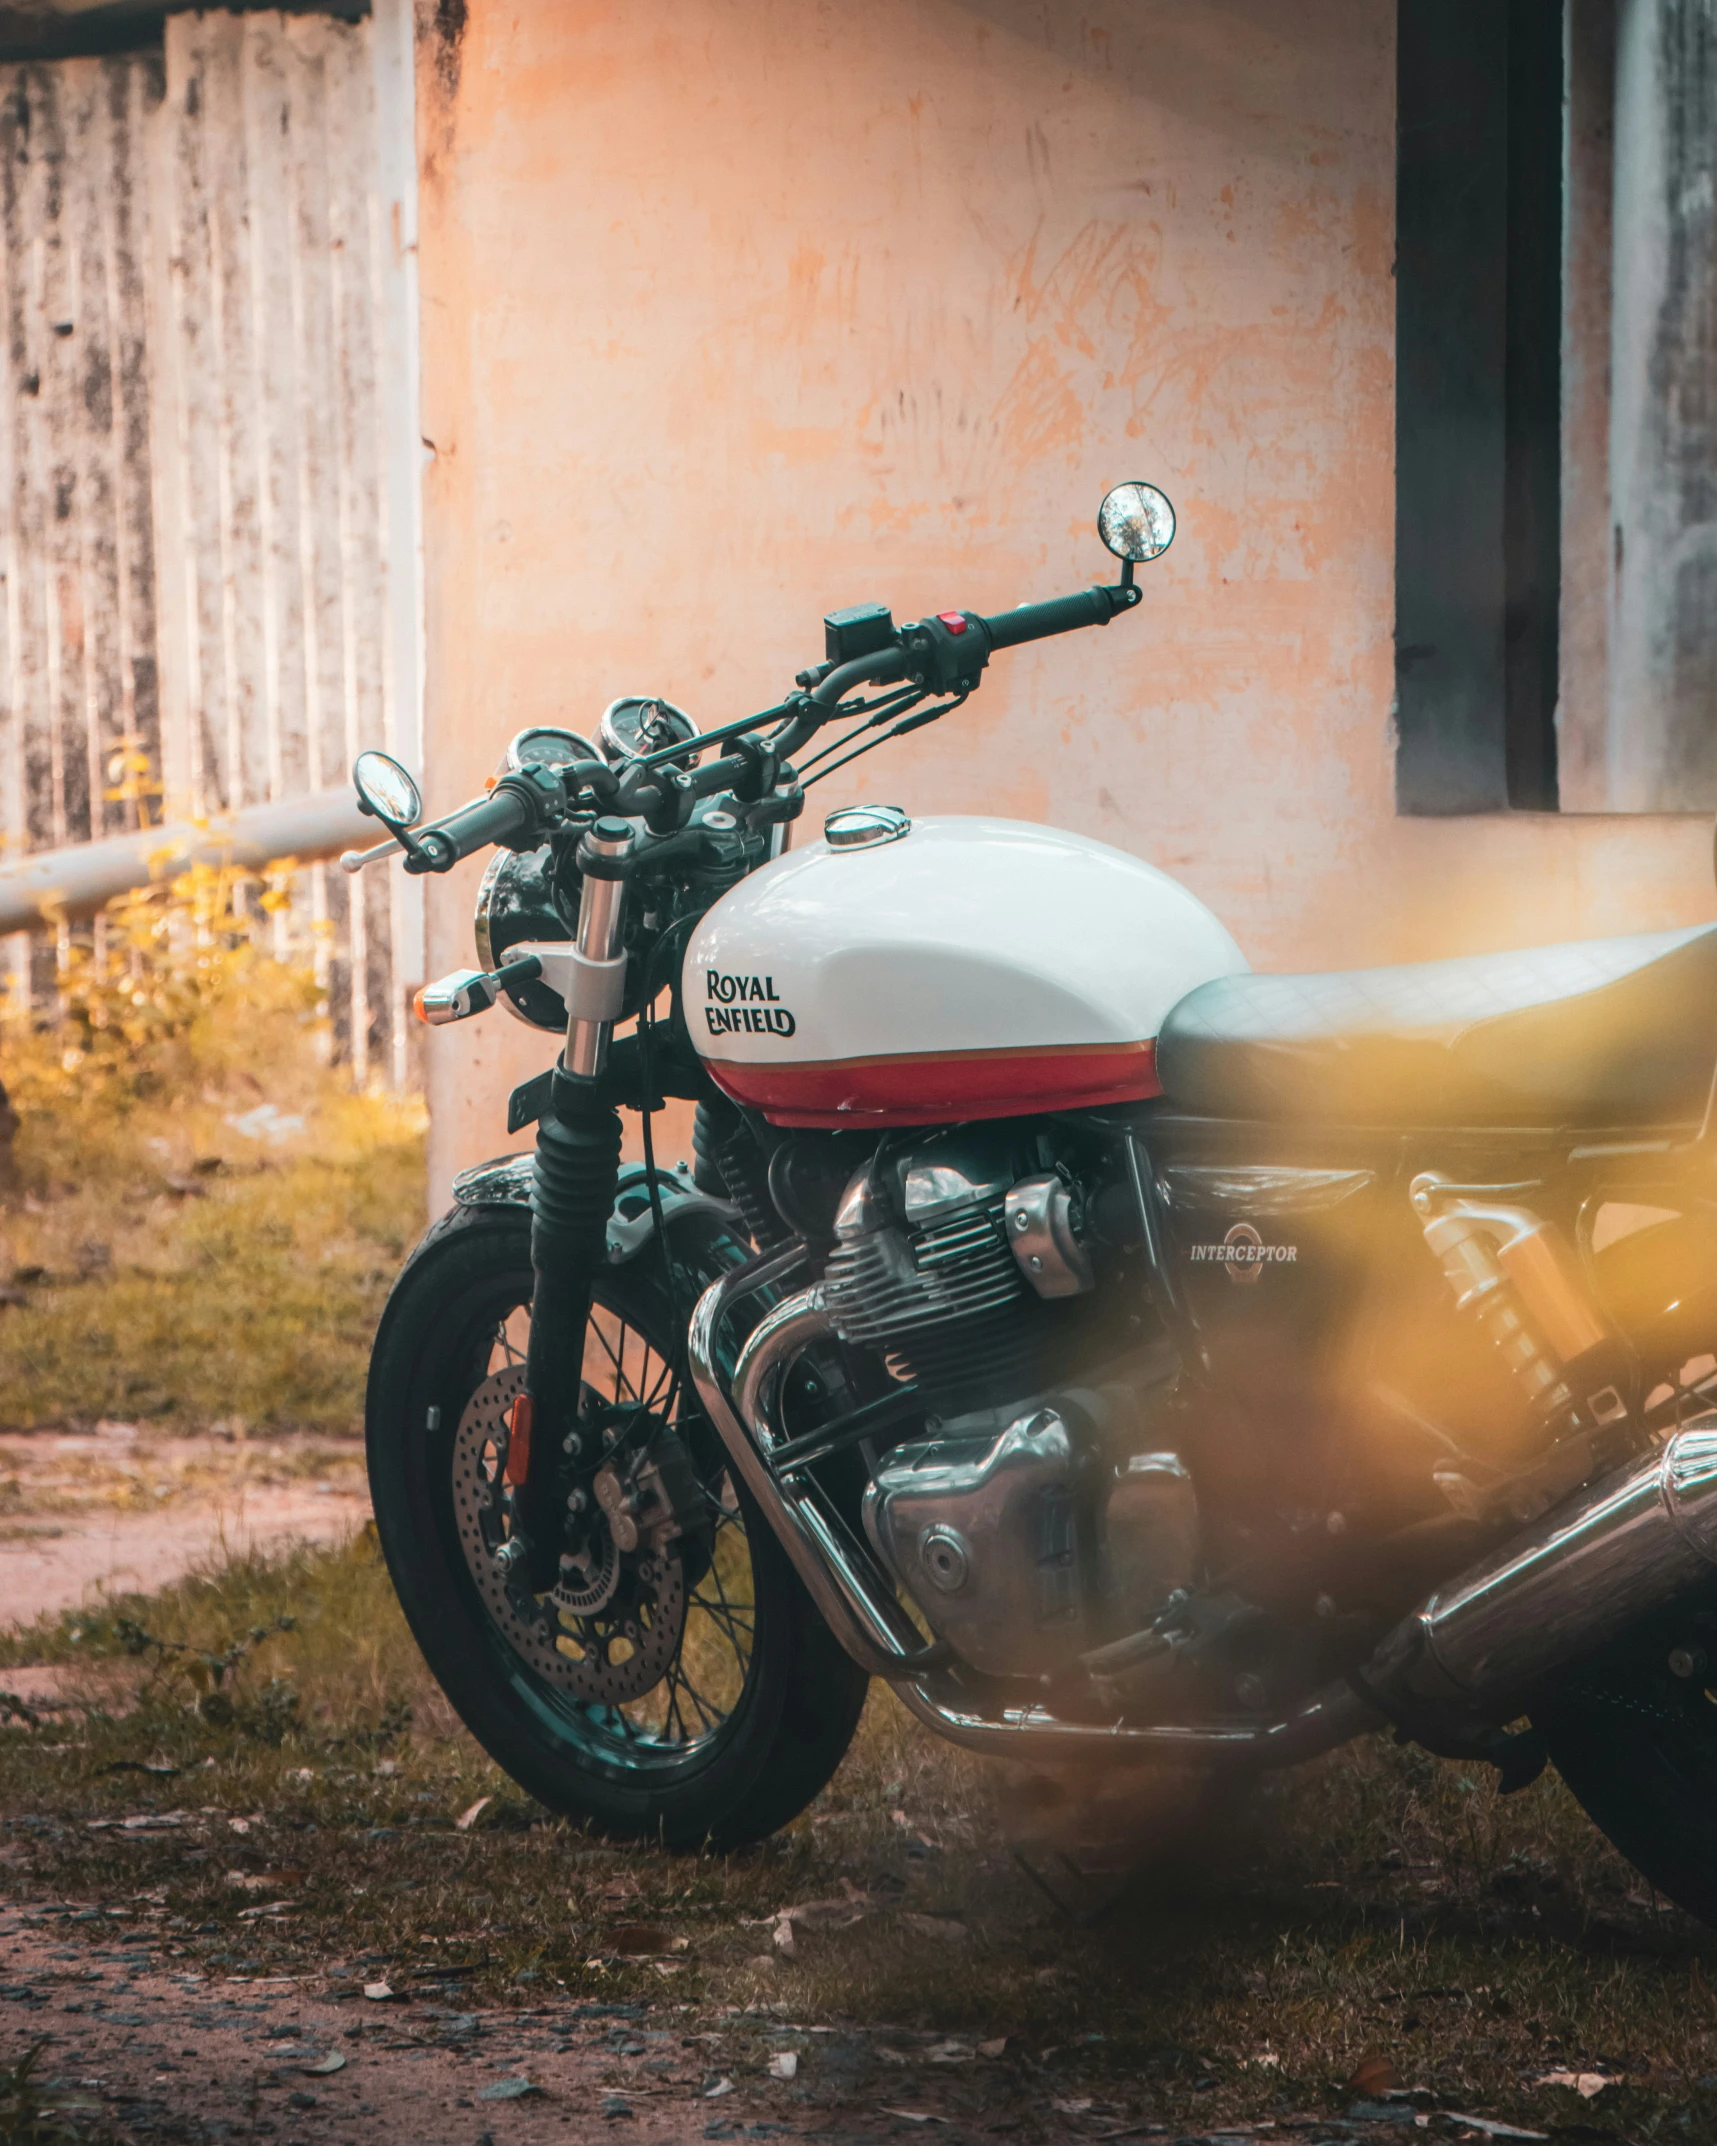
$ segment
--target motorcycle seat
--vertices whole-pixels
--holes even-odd
[[[1170,1010],[1157,1041],[1157,1077],[1171,1103],[1202,1116],[1364,1126],[1605,1127],[1671,1126],[1701,1120],[1717,1059],[1717,927],[1701,928],[1374,969],[1307,975],[1240,974],[1195,987]]]

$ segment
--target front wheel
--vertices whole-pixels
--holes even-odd
[[[826,1782],[852,1739],[867,1680],[833,1640],[676,1368],[675,1320],[652,1253],[599,1277],[586,1333],[578,1430],[568,1438],[557,1498],[566,1526],[556,1586],[537,1595],[508,1555],[513,1491],[506,1478],[510,1404],[521,1385],[533,1282],[528,1213],[516,1207],[458,1208],[431,1229],[394,1285],[373,1352],[366,1405],[368,1471],[382,1550],[413,1634],[454,1709],[493,1758],[540,1802],[613,1838],[655,1837],[672,1847],[728,1847],[765,1836],[793,1818]]]

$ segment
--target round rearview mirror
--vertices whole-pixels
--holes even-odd
[[[1140,564],[1155,559],[1169,547],[1176,529],[1173,506],[1163,492],[1148,483],[1133,481],[1111,488],[1101,503],[1097,527],[1104,545],[1118,558]]]
[[[412,826],[422,816],[423,804],[415,780],[406,768],[388,754],[372,749],[358,754],[353,766],[353,779],[361,805],[389,827]]]

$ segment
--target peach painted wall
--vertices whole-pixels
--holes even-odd
[[[1101,577],[1091,516],[1108,483],[1145,475],[1170,491],[1181,532],[1129,620],[1000,659],[967,710],[812,793],[819,809],[866,795],[927,809],[992,810],[1086,830],[1178,874],[1222,917],[1258,967],[1334,966],[1703,920],[1715,911],[1705,821],[1534,817],[1418,822],[1392,812],[1393,7],[1388,0],[1045,0],[605,0],[420,0],[420,144],[428,638],[428,794],[438,808],[472,793],[516,726],[554,720],[587,730],[618,691],[661,691],[710,723],[773,700],[819,651],[825,609],[880,597],[902,618],[951,603],[989,611]],[[548,1061],[549,1042],[496,1015],[431,1039],[435,1177],[499,1147],[506,1086]],[[431,890],[429,973],[469,961],[473,865]]]

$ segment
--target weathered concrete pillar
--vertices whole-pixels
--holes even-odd
[[[1561,404],[1561,503],[1557,758],[1559,805],[1564,813],[1608,810],[1609,640],[1612,545],[1610,489],[1610,400],[1613,239],[1616,0],[1570,0],[1565,17],[1565,74],[1563,309]]]
[[[1621,0],[1617,42],[1611,432],[1612,564],[1608,762],[1612,810],[1675,811],[1717,807],[1717,0]]]

